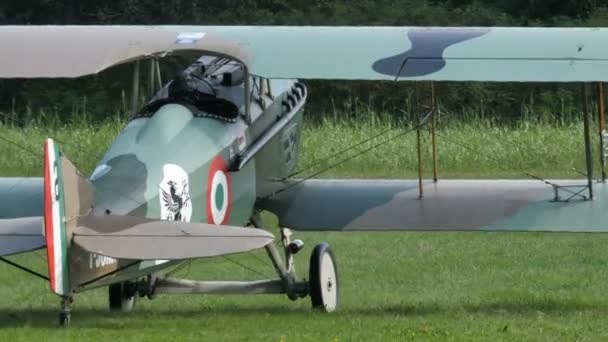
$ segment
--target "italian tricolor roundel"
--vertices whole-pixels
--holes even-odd
[[[231,179],[226,162],[221,156],[217,156],[212,160],[209,171],[207,184],[206,201],[207,222],[211,224],[221,225],[225,225],[228,221],[230,215],[232,203],[232,188]]]

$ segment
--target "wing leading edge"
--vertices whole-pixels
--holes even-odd
[[[0,56],[0,78],[73,78],[97,73],[116,65],[152,56],[161,57],[168,55],[183,55],[197,57],[203,54],[222,56],[229,56],[240,61],[247,66],[248,58],[247,50],[226,41],[220,40],[206,32],[175,32],[144,27],[98,26],[0,26],[0,42],[2,49]]]
[[[4,52],[0,57],[0,77],[75,77],[98,72],[115,65],[158,53],[207,52],[232,56],[245,62],[252,74],[269,78],[371,80],[485,81],[508,82],[581,82],[608,81],[608,50],[604,47],[608,38],[608,29],[597,28],[405,27],[315,27],[251,26],[0,26],[0,41]]]

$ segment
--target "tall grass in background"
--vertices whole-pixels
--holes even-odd
[[[494,115],[490,116],[478,111],[463,111],[456,116],[445,110],[440,111],[437,128],[437,147],[439,178],[530,178],[529,174],[543,178],[580,178],[585,170],[582,115],[557,116],[548,114],[534,115],[530,110],[520,118],[515,120]],[[339,158],[325,162],[302,176],[324,168],[329,168],[323,175],[329,177],[349,177],[400,178],[417,177],[417,148],[416,134],[411,123],[419,119],[410,112],[403,111],[398,117],[393,113],[373,111],[370,106],[355,105],[354,110],[346,114],[335,111],[323,116],[322,120],[308,121],[303,132],[304,137],[298,168],[303,169],[326,156],[340,154]],[[423,152],[422,164],[425,177],[432,178],[432,150],[430,126],[427,121],[423,130],[422,146]],[[592,146],[596,175],[599,169],[599,136],[596,122],[592,126]],[[339,153],[348,147],[377,136],[382,135],[346,153]],[[377,148],[358,156],[354,156],[380,144]]]
[[[84,121],[79,121],[61,124],[43,124],[39,122],[31,122],[23,126],[9,125],[0,125],[0,176],[41,176],[43,163],[42,157],[44,140],[49,137],[56,139],[65,155],[70,159],[84,172],[88,174],[94,169],[96,163],[107,149],[114,138],[119,133],[123,126],[124,120],[118,118],[114,120],[109,120],[103,123],[91,124]]]
[[[439,172],[440,178],[527,178],[526,172],[542,178],[581,178],[581,174],[573,170],[585,170],[582,122],[574,120],[529,119],[503,123],[498,117],[484,118],[473,112],[466,118],[454,119],[448,115],[441,115],[437,132]],[[410,123],[413,118],[405,112],[398,121],[393,114],[378,112],[359,108],[355,115],[344,115],[338,112],[331,113],[321,120],[305,120],[300,157],[297,169],[303,169],[335,153],[340,155],[297,175],[302,178],[326,169],[319,177],[409,178],[417,176],[416,135]],[[69,122],[61,122],[56,115],[46,113],[26,114],[0,124],[0,176],[39,176],[42,172],[42,148],[44,139],[51,137],[56,139],[64,152],[81,170],[89,174],[127,121],[125,115],[119,114],[102,122],[96,122],[84,113],[73,115]],[[427,124],[423,138],[423,166],[425,177],[430,178],[432,167],[431,142]],[[348,152],[339,153],[345,149],[384,132],[386,133]],[[594,127],[593,136],[594,157],[598,159],[598,137]],[[358,156],[350,158],[383,142],[382,145]]]

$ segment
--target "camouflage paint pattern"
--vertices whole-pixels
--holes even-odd
[[[577,82],[608,81],[608,50],[604,47],[608,38],[608,28],[519,28],[497,27],[324,27],[230,26],[160,26],[155,28],[180,32],[188,31],[207,32],[227,41],[247,48],[250,56],[250,73],[268,78],[371,80],[485,81],[508,82]]]
[[[440,180],[437,184],[430,181],[424,182],[425,196],[419,200],[418,180],[308,180],[275,195],[258,201],[259,206],[276,214],[281,225],[298,230],[371,230],[443,231],[468,231],[472,230],[505,231],[586,232],[607,232],[606,213],[608,209],[608,186],[602,183],[594,184],[595,200],[584,200],[580,197],[574,197],[568,202],[563,202],[573,194],[562,190],[558,191],[562,201],[553,201],[555,194],[552,186],[536,180]],[[558,180],[553,182],[560,185],[582,185],[570,191],[580,191],[586,184],[586,180]],[[284,188],[297,181],[289,181],[276,189]]]
[[[9,52],[0,65],[0,77],[71,77],[98,72],[113,65],[143,57],[147,54],[174,51],[240,56],[252,74],[272,79],[269,94],[258,94],[251,100],[251,122],[241,115],[235,124],[193,115],[189,109],[179,104],[164,105],[152,116],[132,120],[114,142],[90,178],[95,188],[95,210],[115,215],[129,215],[162,220],[163,210],[170,210],[172,219],[208,222],[210,168],[214,160],[221,157],[228,166],[236,153],[256,140],[282,113],[282,103],[295,78],[388,80],[574,82],[608,81],[608,50],[604,45],[608,38],[607,29],[486,28],[330,27],[161,26],[155,27],[30,27],[0,27],[0,38]],[[591,232],[608,231],[603,218],[606,189],[596,185],[596,200],[551,203],[552,190],[539,182],[443,181],[434,187],[427,186],[426,197],[418,201],[415,183],[408,181],[308,181],[276,194],[296,181],[282,181],[296,163],[302,114],[295,117],[251,162],[238,172],[226,173],[226,183],[233,187],[228,199],[218,196],[218,203],[230,202],[232,207],[226,222],[231,225],[245,226],[255,209],[267,209],[276,213],[283,225],[302,230],[359,229],[452,230],[519,230]],[[42,196],[38,179],[28,180],[1,179],[0,196],[10,196],[0,211],[3,219],[35,215],[38,207],[23,208],[18,204]],[[93,259],[92,254],[75,246],[71,251],[71,273],[81,275],[71,278],[75,292],[93,276],[130,264],[130,259],[112,263],[105,259]],[[122,273],[87,285],[95,287],[148,274],[175,264],[162,260],[138,262]],[[95,54],[95,46],[119,58],[82,58],[82,54]],[[185,32],[199,33],[200,38],[184,47],[179,37]],[[179,181],[164,182],[168,169],[184,171]],[[24,61],[20,56],[23,49],[35,49],[34,60]],[[130,38],[144,43],[137,50],[129,50]],[[58,51],[66,52],[73,51],[62,59],[53,58]],[[98,34],[108,38],[102,42],[89,38]],[[241,97],[239,107],[244,113],[245,99]],[[10,235],[3,227],[0,237]],[[24,34],[35,40],[21,39]],[[58,39],[67,34],[71,39]]]
[[[304,79],[468,81],[521,82],[577,82],[608,81],[608,50],[604,45],[608,38],[608,28],[590,28],[434,27],[300,27],[278,26],[2,26],[0,30],[0,40],[6,53],[0,56],[0,77],[74,77],[97,73],[112,66],[144,57],[148,55],[212,53],[219,55],[236,56],[247,65],[250,73],[267,78]],[[201,39],[183,40],[179,36],[198,34]]]

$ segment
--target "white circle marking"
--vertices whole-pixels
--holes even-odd
[[[222,170],[217,170],[213,176],[212,181],[212,189],[210,199],[210,203],[212,214],[212,218],[214,223],[218,225],[222,223],[224,219],[227,212],[229,199],[228,196],[228,185],[227,178],[225,174]],[[223,199],[222,208],[217,208],[215,201],[218,188],[221,183],[223,191]]]

